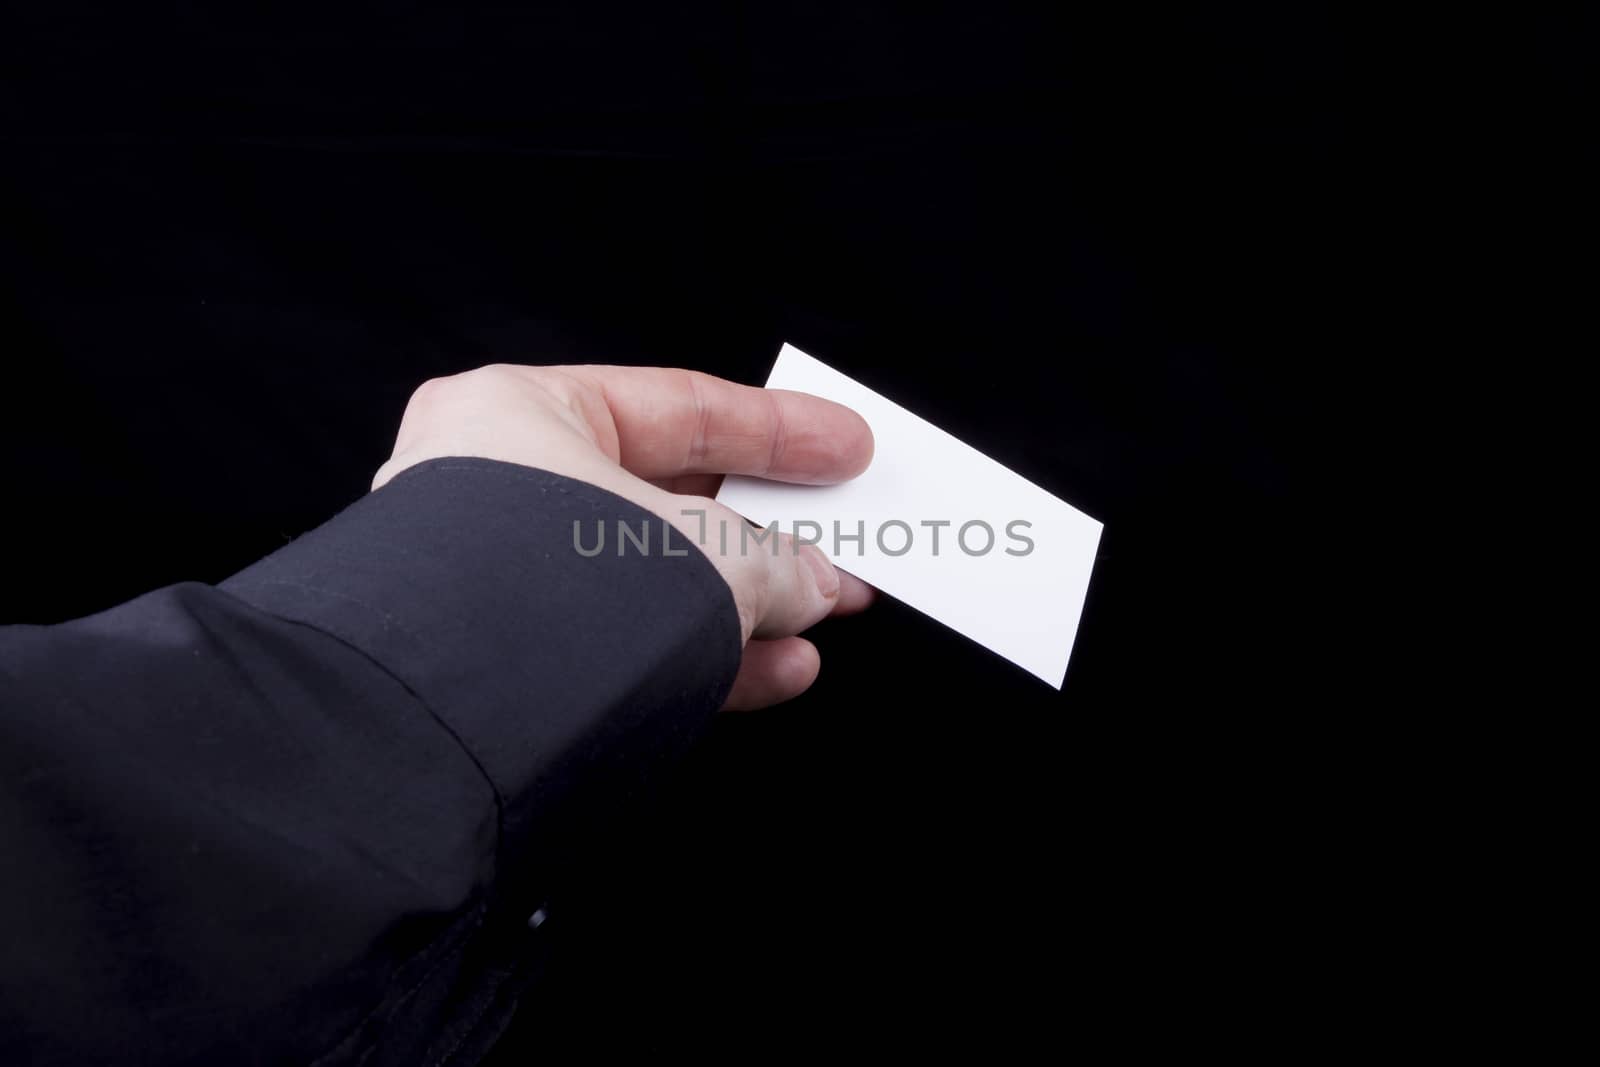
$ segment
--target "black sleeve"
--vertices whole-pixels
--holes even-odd
[[[739,629],[731,592],[699,549],[676,535],[663,552],[663,521],[605,491],[546,472],[483,459],[426,462],[222,585],[180,584],[64,626],[0,628],[0,1063],[362,1064],[471,1062],[504,1022],[548,916],[558,921],[562,863],[573,837],[685,744],[723,701],[740,659]],[[616,521],[649,525],[648,551],[617,552]],[[597,521],[608,526],[605,551],[589,558],[574,549],[574,522],[592,549]]]

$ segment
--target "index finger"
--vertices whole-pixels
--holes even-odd
[[[873,455],[873,435],[864,418],[845,406],[809,394],[744,386],[693,370],[604,366],[559,367],[561,372],[598,391],[615,427],[620,465],[641,478],[656,479],[696,473],[742,474],[801,484],[827,484],[852,478],[866,469]]]

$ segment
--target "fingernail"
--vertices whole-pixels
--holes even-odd
[[[815,586],[824,599],[837,596],[840,586],[838,573],[822,552],[814,546],[806,545],[803,549],[803,555],[812,573]]]

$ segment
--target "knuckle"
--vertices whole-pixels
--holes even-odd
[[[424,412],[440,405],[452,387],[450,378],[433,378],[424,381],[413,390],[407,405],[408,411]]]
[[[519,381],[534,388],[546,403],[552,403],[557,409],[577,418],[582,424],[591,427],[609,422],[610,416],[603,390],[592,382],[572,373],[570,368],[562,366],[517,367]]]
[[[783,406],[779,403],[777,395],[768,391],[765,395],[768,407],[769,433],[769,453],[767,459],[767,470],[771,471],[781,466],[788,448],[789,440],[789,429],[786,423]]]
[[[479,381],[482,368],[451,375],[432,378],[421,383],[413,392],[408,407],[426,412],[450,406],[475,388]]]
[[[491,364],[450,375],[440,376],[423,381],[413,392],[408,403],[408,412],[424,415],[453,411],[466,404],[501,393],[518,380],[516,368],[508,364]]]
[[[559,367],[543,366],[520,368],[522,380],[532,384],[552,398],[565,405],[572,406],[589,390],[588,386]]]

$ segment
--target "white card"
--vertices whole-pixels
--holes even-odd
[[[727,477],[717,499],[753,522],[817,543],[836,565],[976,641],[1059,689],[1063,683],[1103,525],[935,426],[786,343],[765,385],[817,395],[851,407],[867,421],[875,437],[875,456],[868,470],[849,482],[829,487],[797,486],[745,477]]]

